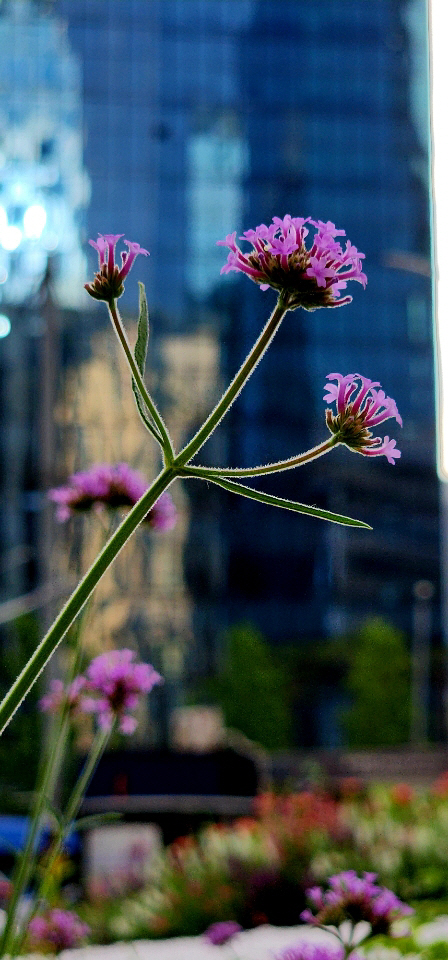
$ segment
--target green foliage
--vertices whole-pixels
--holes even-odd
[[[352,641],[352,649],[346,681],[346,688],[353,698],[353,705],[342,713],[341,719],[351,747],[373,747],[398,745],[408,741],[410,726],[410,657],[406,648],[404,634],[380,618],[372,618],[366,622]]]
[[[0,739],[0,765],[2,790],[12,789],[28,791],[34,788],[40,754],[41,738],[41,719],[37,706],[39,692],[36,685]],[[5,694],[28,659],[34,651],[39,641],[39,625],[35,614],[24,614],[4,628],[0,653],[0,699]],[[4,799],[0,798],[4,808]]]
[[[287,672],[282,665],[277,664],[269,644],[251,624],[242,624],[232,627],[227,636],[226,658],[222,674],[207,682],[207,694],[222,707],[227,726],[237,729],[251,739],[269,749],[284,749],[290,747],[292,721],[290,701],[291,695]]]

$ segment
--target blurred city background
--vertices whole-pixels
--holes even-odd
[[[87,654],[122,645],[134,647],[165,676],[165,684],[151,693],[151,711],[135,737],[139,748],[191,747],[209,722],[207,748],[220,742],[220,723],[274,752],[436,744],[446,742],[442,543],[436,456],[428,146],[427,14],[425,0],[3,0],[0,4],[0,281],[1,457],[0,462],[0,626],[1,693],[96,551],[104,532],[96,515],[57,525],[46,491],[94,463],[126,461],[150,480],[158,468],[158,454],[137,417],[126,371],[102,304],[95,304],[82,288],[95,269],[96,257],[87,242],[99,233],[120,232],[151,250],[130,276],[121,305],[131,340],[135,335],[139,278],[145,282],[152,319],[148,378],[177,446],[194,432],[250,348],[276,299],[237,275],[219,276],[226,255],[215,241],[286,213],[334,221],[364,254],[368,283],[343,310],[289,313],[268,354],[204,452],[201,462],[243,466],[282,459],[305,450],[326,437],[322,389],[328,372],[357,370],[380,383],[396,401],[405,425],[396,440],[403,456],[394,466],[354,455],[343,447],[314,464],[263,482],[265,490],[363,519],[374,531],[351,530],[255,504],[195,481],[174,486],[179,522],[170,534],[139,533],[100,586],[85,641]],[[4,785],[30,790],[36,753],[36,695],[28,700],[1,746]],[[22,764],[10,760],[19,739]],[[194,707],[218,708],[214,712],[194,714]],[[57,672],[55,661],[40,686]]]

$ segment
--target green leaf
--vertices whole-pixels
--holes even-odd
[[[364,522],[315,507],[306,505],[286,499],[273,496],[243,485],[223,478],[207,477],[207,482],[211,482],[229,491],[258,501],[264,503],[323,519],[334,523],[362,528],[371,530],[373,528]]]
[[[74,826],[74,830],[86,830],[96,826],[111,822],[114,822],[122,819],[123,815],[122,813],[114,812],[104,812],[83,817],[75,821]]]
[[[149,314],[144,284],[139,281],[139,318],[138,323],[137,338],[134,351],[134,355],[137,365],[142,376],[144,375],[149,341]],[[148,412],[134,379],[132,379],[132,387],[138,411],[140,416],[146,427],[160,444],[162,438],[150,418]]]
[[[134,351],[135,359],[141,374],[144,375],[149,339],[149,314],[144,284],[139,282],[139,314],[137,338]]]

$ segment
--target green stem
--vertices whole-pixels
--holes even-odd
[[[156,425],[158,431],[158,435],[154,434],[161,445],[165,455],[165,464],[172,464],[174,457],[174,451],[171,440],[164,422],[146,388],[141,374],[132,353],[115,301],[113,300],[108,304],[111,320],[114,328],[124,352],[136,384],[146,406]]]
[[[66,716],[64,725],[60,727],[59,734],[54,739],[50,753],[43,770],[43,774],[36,788],[36,799],[26,843],[12,878],[12,895],[8,907],[7,917],[0,943],[0,958],[9,953],[10,941],[14,935],[18,903],[30,879],[35,857],[35,851],[43,813],[46,805],[49,787],[54,769],[61,755],[62,741],[65,740],[68,725]]]
[[[12,896],[8,906],[7,919],[0,942],[0,958],[9,952],[10,941],[14,932],[18,904],[32,874],[36,860],[38,835],[42,817],[48,801],[53,799],[51,788],[58,779],[62,765],[64,746],[66,742],[68,731],[70,708],[68,698],[66,698],[61,714],[56,720],[55,729],[50,740],[50,748],[42,763],[42,767],[35,791],[35,801],[31,816],[31,824],[25,847],[17,864],[12,881]],[[67,681],[67,689],[79,671],[81,650],[81,629],[89,605],[87,601],[78,619],[73,661]]]
[[[67,602],[51,627],[8,692],[0,705],[0,735],[38,677],[100,579],[134,531],[163,492],[175,479],[177,472],[173,467],[166,466],[146,492],[130,511],[100,553]]]
[[[26,928],[19,933],[12,944],[9,954],[10,958],[18,955],[22,947],[30,921],[38,912],[41,901],[45,898],[47,880],[63,846],[64,841],[80,808],[87,786],[116,726],[116,721],[111,730],[105,730],[99,731],[94,741],[88,758],[69,799],[65,813],[57,832],[57,836],[53,844],[50,855],[45,867],[45,872],[39,887],[32,912],[27,918]]]
[[[325,454],[340,441],[334,434],[330,438],[301,455],[271,464],[262,465],[250,468],[227,468],[198,466],[181,468],[179,475],[187,477],[188,476],[202,477],[205,479],[211,479],[214,477],[253,477],[291,469],[317,458]]]
[[[207,440],[242,389],[271,342],[285,314],[288,310],[288,293],[280,294],[275,308],[248,356],[231,383],[205,422],[192,439],[177,456],[174,462],[177,466],[183,466],[191,460]]]

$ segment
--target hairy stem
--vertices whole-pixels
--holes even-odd
[[[166,466],[150,487],[130,511],[100,553],[78,585],[49,630],[8,692],[0,705],[0,735],[45,666],[102,576],[140,523],[154,504],[175,478],[177,472],[174,468]]]
[[[210,479],[214,477],[253,477],[288,470],[294,468],[319,457],[325,454],[336,445],[339,441],[337,437],[333,434],[330,438],[301,455],[271,464],[262,465],[250,468],[227,468],[198,466],[181,468],[179,475],[187,477],[188,476],[202,477],[205,479]]]

